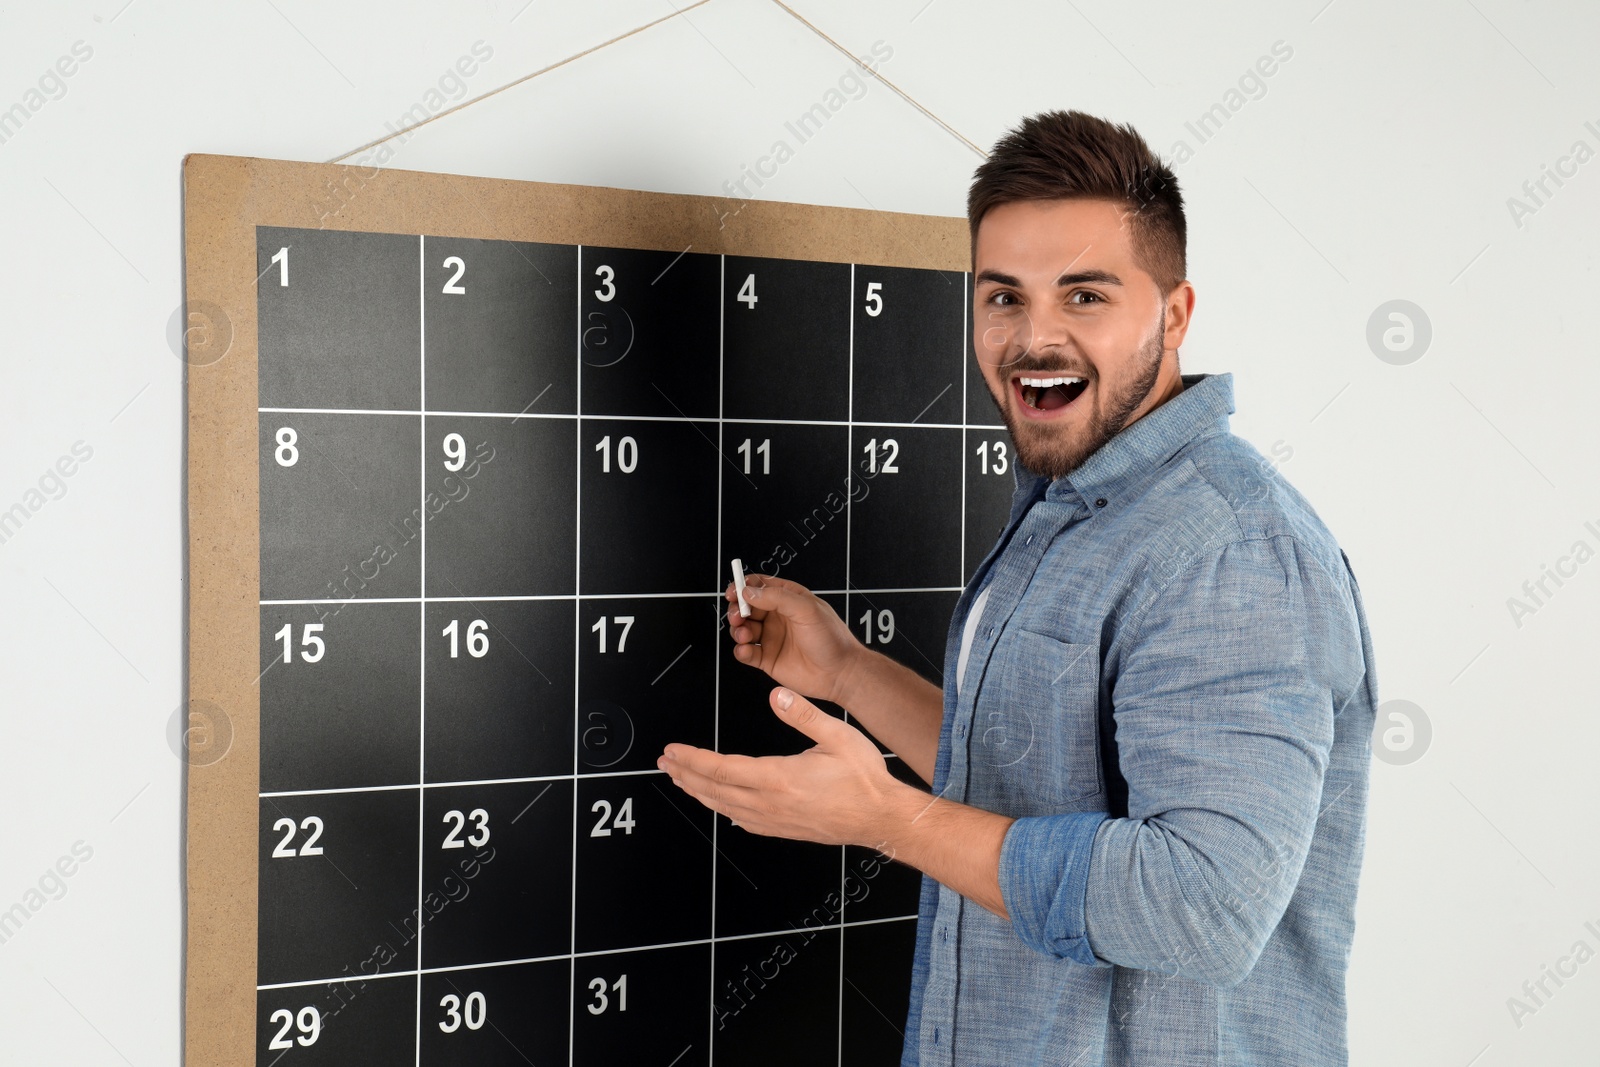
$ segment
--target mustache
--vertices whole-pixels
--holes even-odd
[[[1091,368],[1080,368],[1037,357],[1020,356],[1015,360],[1002,364],[1004,371],[1009,375],[1021,373],[1031,376],[1070,376],[1079,377],[1091,382],[1097,377]]]

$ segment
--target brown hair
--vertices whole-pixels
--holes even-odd
[[[975,173],[968,195],[968,214],[974,260],[978,225],[988,209],[1007,202],[1052,199],[1104,199],[1127,203],[1132,250],[1141,267],[1152,276],[1164,295],[1186,278],[1186,226],[1182,197],[1174,175],[1129,123],[1120,126],[1077,110],[1056,110],[1028,117],[999,140]]]

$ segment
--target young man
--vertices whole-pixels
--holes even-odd
[[[1180,375],[1178,353],[1192,315],[1182,201],[1174,177],[1134,131],[1078,112],[1049,112],[1023,121],[978,169],[969,196],[974,278],[974,349],[1019,459],[1010,522],[958,602],[950,630],[943,691],[860,643],[824,602],[791,581],[752,576],[745,591],[753,617],[741,618],[728,591],[735,658],[774,677],[773,710],[817,742],[798,756],[752,758],[669,744],[660,765],[689,793],[752,833],[874,847],[924,872],[904,1065],[1322,1065],[1346,1063],[1345,978],[1363,839],[1376,685],[1365,615],[1348,560],[1307,501],[1250,445],[1229,432],[1232,375]],[[932,785],[932,795],[891,778],[870,738],[803,698],[833,699]]]

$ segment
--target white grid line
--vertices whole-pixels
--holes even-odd
[[[852,485],[854,456],[854,426],[847,434],[846,476],[845,587],[845,621],[848,629],[851,617],[850,591],[851,583],[851,540],[853,525]],[[851,263],[847,311],[848,330],[847,385],[847,422],[853,422],[854,332],[856,288],[856,266]],[[842,1010],[844,975],[844,953],[843,934],[840,933],[836,1015],[836,1067],[842,1067]],[[839,872],[840,912],[842,917],[845,897],[846,850],[842,845],[839,850]],[[849,712],[845,709],[845,722],[850,722]]]
[[[410,969],[259,985],[257,991],[305,987],[346,982],[435,974],[513,966],[570,959],[615,955],[651,950],[710,945],[714,952],[715,942],[723,942],[787,936],[799,933],[816,933],[853,927],[915,921],[918,915],[909,914],[785,929],[772,929],[758,932],[653,944],[555,954],[544,956],[455,965],[416,970]]]
[[[426,426],[426,266],[425,235],[419,235],[419,505],[423,520],[419,524],[419,727],[418,780],[417,935],[415,949],[417,957],[415,1040],[415,1064],[420,1067],[420,1055],[424,894],[425,820],[426,809],[423,785],[426,781],[425,764],[426,742],[426,649],[427,645],[426,590],[427,495],[426,484],[427,441]]]
[[[713,813],[711,842],[710,947],[707,1052],[708,1067],[714,1067],[716,1003],[716,907],[718,845],[717,819]],[[718,412],[720,417],[724,402],[726,288],[726,254],[719,254]],[[720,697],[722,656],[714,656],[713,691],[713,751],[720,752]],[[723,485],[723,462],[717,464],[718,475],[717,550],[716,557],[719,577],[722,565]],[[719,458],[725,457],[723,425],[719,416],[717,429]]]
[[[616,600],[722,597],[723,589],[697,592],[642,593],[497,595],[493,596],[430,596],[426,598],[429,603],[512,601]],[[421,597],[346,598],[276,599],[260,600],[260,605],[375,604],[394,604],[417,603]],[[941,593],[962,591],[963,586],[921,586],[871,589],[821,589],[812,591],[821,596],[854,594],[865,595],[910,593]]]
[[[658,774],[665,773],[655,768],[633,770],[579,772],[576,776],[570,773],[490,779],[481,779],[423,783],[422,790],[497,785],[520,784],[548,781],[564,781]],[[415,783],[292,790],[263,791],[257,794],[261,798],[326,795],[352,793],[408,790],[419,788]],[[893,758],[892,752],[885,758]]]
[[[575,1025],[572,1021],[575,1012],[576,956],[576,893],[579,792],[578,784],[579,752],[582,734],[580,695],[581,687],[581,646],[582,636],[581,601],[574,596],[573,611],[574,639],[573,762],[570,915],[568,955],[569,959],[568,1051],[569,1067],[575,1062]],[[582,417],[574,419],[575,447],[574,545],[574,590],[581,594],[581,538],[582,530],[581,497],[583,454]],[[575,405],[581,409],[582,389],[582,336],[583,246],[579,244],[576,251],[575,327]]]
[[[426,413],[436,417],[467,418],[502,418],[514,421],[526,419],[573,420],[577,419],[630,422],[708,423],[751,425],[862,427],[897,429],[1004,430],[1004,425],[897,421],[863,421],[808,419],[783,419],[758,417],[659,415],[575,412],[484,412],[431,410]],[[418,410],[388,409],[340,409],[260,407],[257,413],[340,415],[392,415],[417,416],[423,413]]]

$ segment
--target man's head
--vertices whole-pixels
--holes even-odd
[[[1071,472],[1112,436],[1181,390],[1177,352],[1190,322],[1195,290],[1186,279],[1186,231],[1182,200],[1174,176],[1135,131],[1073,110],[1031,116],[1000,140],[975,175],[968,198],[974,277],[973,341],[981,370],[1025,468],[1054,478]]]

